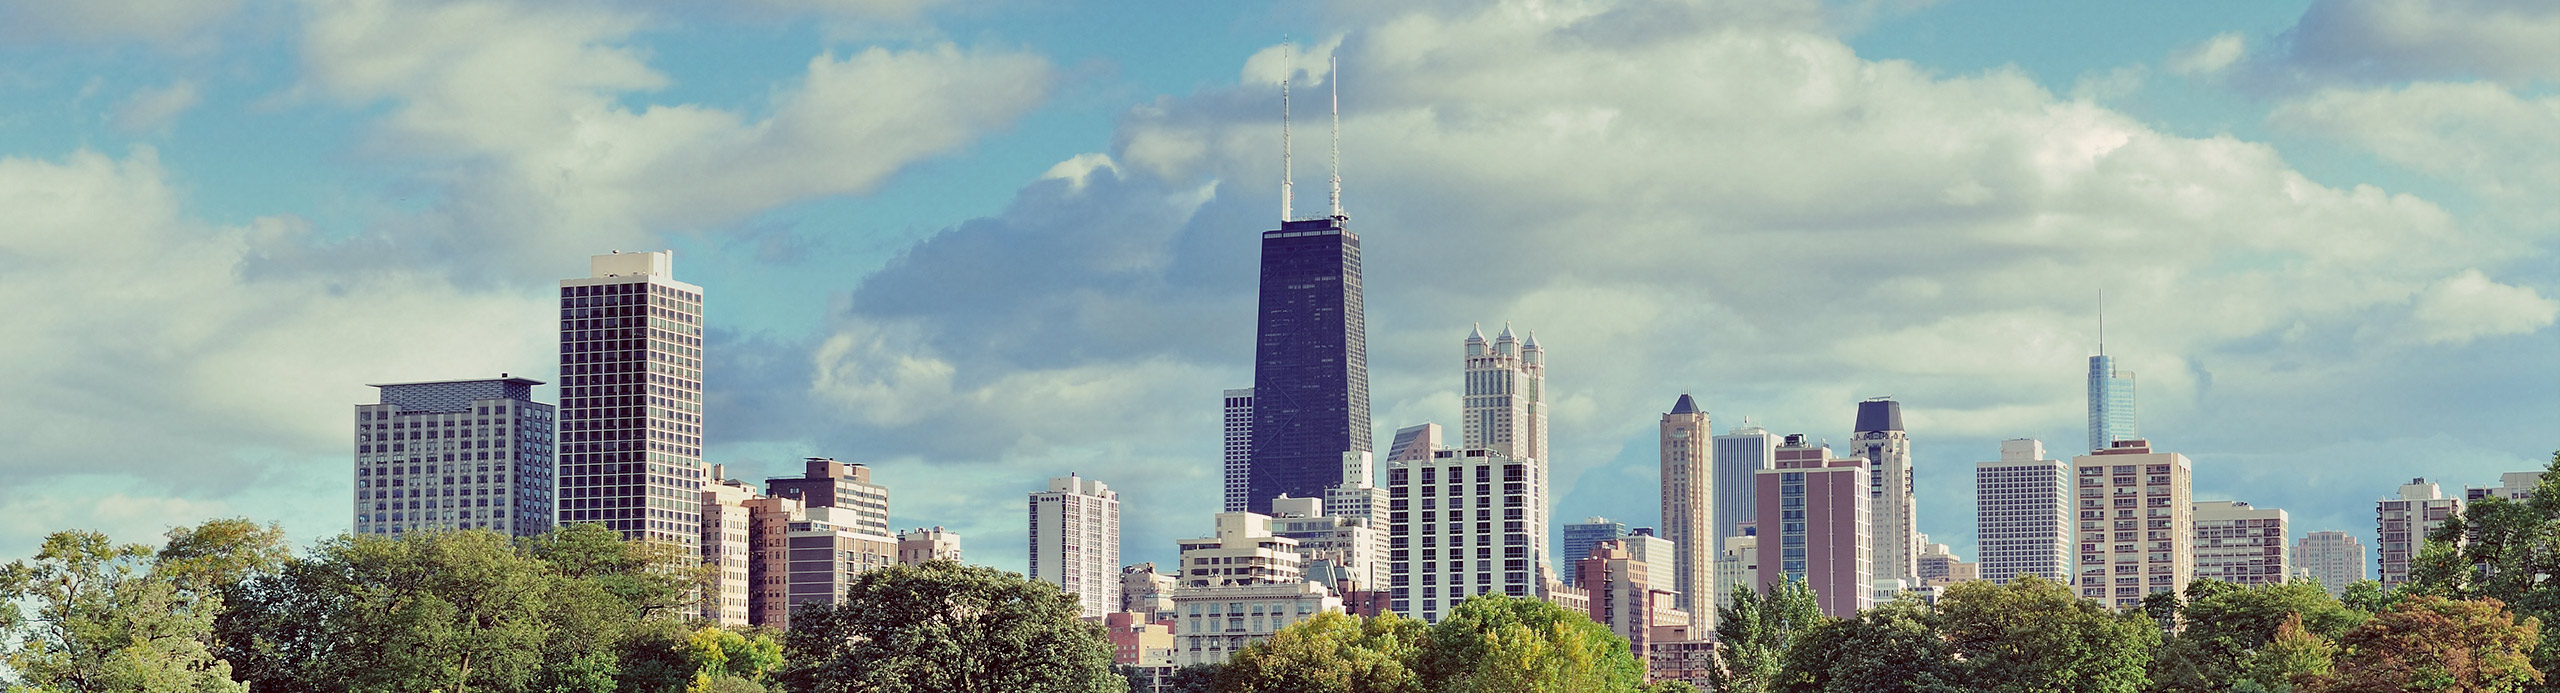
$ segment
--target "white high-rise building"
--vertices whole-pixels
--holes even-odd
[[[1223,436],[1224,510],[1228,512],[1246,511],[1249,504],[1249,484],[1254,397],[1254,389],[1248,388],[1226,389],[1223,394]]]
[[[1659,436],[1662,536],[1673,548],[1673,555],[1645,559],[1652,567],[1652,574],[1671,578],[1677,606],[1693,615],[1702,631],[1713,627],[1715,610],[1700,608],[1702,594],[1714,591],[1713,569],[1718,533],[1716,471],[1710,416],[1685,392],[1659,422]]]
[[[2046,458],[2041,441],[2023,438],[2003,441],[2000,460],[1976,464],[1977,524],[1977,558],[1981,578],[2005,584],[2023,573],[2068,584],[2071,578],[2073,537],[2070,464]]]
[[[2249,586],[2280,584],[2288,580],[2292,572],[2288,558],[2289,538],[2289,516],[2284,510],[2275,508],[2255,508],[2241,501],[2201,501],[2194,504],[2195,578],[2208,578]]]
[[[1908,432],[1903,428],[1899,402],[1880,398],[1860,402],[1850,453],[1869,460],[1871,512],[1872,578],[1877,583],[1898,578],[1906,586],[1918,585],[1917,559],[1920,551],[1914,483]]]
[[[750,595],[753,540],[749,502],[758,496],[755,487],[745,482],[725,478],[725,465],[713,465],[711,475],[714,482],[704,487],[701,496],[703,519],[701,555],[706,573],[703,599],[699,605],[702,618],[729,627],[745,627],[751,624]]]
[[[1674,564],[1677,554],[1677,549],[1674,543],[1657,535],[1655,528],[1635,528],[1626,536],[1619,539],[1623,544],[1631,559],[1658,568],[1666,568]],[[1648,590],[1674,594],[1676,604],[1685,599],[1685,595],[1678,594],[1678,582],[1672,571],[1659,569],[1649,572],[1646,584]],[[1712,568],[1710,563],[1707,569],[1711,575]]]
[[[1073,475],[1050,479],[1047,490],[1029,493],[1029,577],[1058,585],[1067,593],[1079,597],[1084,618],[1098,618],[1120,607],[1120,500],[1106,484]]]
[[[2334,597],[2342,594],[2348,585],[2366,578],[2366,548],[2354,534],[2341,531],[2319,531],[2306,534],[2294,547],[2293,559],[2297,569],[2306,571]]]
[[[1547,459],[1547,413],[1543,403],[1544,353],[1532,334],[1525,342],[1516,339],[1507,324],[1498,337],[1488,343],[1477,327],[1465,341],[1465,388],[1461,447],[1489,449],[1513,458]]]
[[[532,400],[532,388],[541,381],[503,376],[493,379],[371,385],[380,389],[378,403],[356,405],[353,532],[389,535],[426,529],[487,529],[515,536],[534,536],[552,529],[554,408]]]
[[[2380,584],[2386,590],[2396,588],[2408,578],[2412,560],[2418,555],[2427,536],[2464,507],[2463,499],[2444,495],[2437,484],[2418,477],[2399,487],[2397,499],[2384,499],[2377,502],[2378,570]]]
[[[1548,477],[1545,462],[1531,458],[1513,458],[1489,449],[1432,450],[1428,459],[1390,461],[1388,471],[1388,491],[1397,509],[1390,514],[1390,610],[1435,623],[1469,595],[1498,594],[1527,598],[1540,597],[1541,577],[1554,569],[1545,562],[1548,529],[1546,507]]]
[[[1756,474],[1758,470],[1774,468],[1781,437],[1747,421],[1713,440],[1710,452],[1713,458],[1713,479],[1710,484],[1713,497],[1713,532],[1718,538],[1717,556],[1731,553],[1732,546],[1724,542],[1747,535],[1742,528],[1753,524],[1757,515]],[[1720,579],[1711,588],[1721,603],[1735,586],[1748,582],[1727,582]],[[1757,580],[1746,575],[1745,580]]]
[[[679,544],[686,555],[698,554],[701,534],[701,492],[709,480],[701,459],[703,427],[703,289],[672,278],[673,251],[594,255],[590,277],[560,281],[559,521],[564,524],[597,523],[618,531],[627,539]]]
[[[2194,568],[2194,512],[2192,496],[2193,463],[2180,453],[2153,452],[2146,440],[2117,440],[2107,449],[2073,459],[2079,559],[2075,580],[2080,595],[2122,609],[2139,607],[2143,598],[2154,592],[2181,592],[2192,579]]]

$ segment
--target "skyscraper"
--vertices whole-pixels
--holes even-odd
[[[703,413],[702,288],[672,278],[672,251],[594,255],[591,277],[561,280],[560,376],[562,380],[558,512],[562,523],[601,523],[629,538],[680,544],[688,555],[699,553],[702,487],[708,482],[701,461]]]
[[[1426,459],[1408,459],[1401,453],[1387,465],[1391,501],[1405,508],[1390,515],[1390,610],[1435,623],[1469,595],[1500,594],[1525,598],[1539,597],[1547,552],[1546,496],[1547,472],[1544,462],[1527,458],[1516,459],[1485,449],[1430,450]]]
[[[1263,233],[1247,511],[1268,514],[1270,500],[1276,496],[1319,497],[1339,481],[1343,453],[1372,451],[1359,238],[1345,227],[1347,216],[1284,221],[1279,229]]]
[[[2004,584],[2024,573],[2068,584],[2072,573],[2072,542],[2075,536],[2071,506],[2072,472],[2065,462],[2044,458],[2045,451],[2039,440],[2021,438],[2002,442],[2000,460],[1976,464],[1977,546],[1980,577]]]
[[[1742,526],[1753,523],[1757,517],[1756,474],[1758,470],[1774,468],[1781,437],[1749,422],[1743,424],[1714,439],[1710,452],[1714,460],[1713,479],[1710,486],[1714,499],[1712,518],[1720,552],[1725,549],[1721,543],[1725,538],[1743,536]],[[1719,592],[1731,590],[1732,585],[1719,585]]]
[[[2114,440],[2109,448],[2073,459],[2079,558],[2075,581],[2080,595],[2119,609],[2138,607],[2148,594],[2182,591],[2194,575],[2193,463],[2180,453],[2153,452],[2146,440]]]
[[[2113,358],[2104,353],[2102,344],[2101,353],[2090,357],[2088,377],[2088,443],[2092,451],[2106,451],[2113,441],[2139,439],[2135,409],[2135,378],[2133,372],[2116,370]]]
[[[1699,408],[1691,396],[1684,393],[1660,420],[1659,445],[1662,533],[1674,550],[1668,561],[1654,559],[1655,570],[1671,572],[1678,606],[1694,615],[1702,626],[1712,628],[1714,609],[1699,607],[1701,603],[1712,604],[1717,535],[1712,436],[1708,412]]]
[[[1081,601],[1083,617],[1098,618],[1120,606],[1120,502],[1116,493],[1100,482],[1072,476],[1050,479],[1046,490],[1030,492],[1028,501],[1030,578],[1055,584]]]
[[[757,497],[756,488],[742,481],[725,479],[725,465],[713,465],[710,477],[714,483],[707,484],[701,494],[703,521],[701,555],[705,570],[703,585],[704,597],[699,604],[701,618],[726,626],[739,627],[750,625],[752,618],[751,592],[753,543],[752,510],[748,502]]]
[[[1804,580],[1815,594],[1824,615],[1845,619],[1872,605],[1872,560],[1870,471],[1868,461],[1860,457],[1833,458],[1829,447],[1807,442],[1801,435],[1789,435],[1777,452],[1776,468],[1756,472],[1757,491],[1761,499],[1757,521],[1763,546],[1776,548],[1774,557],[1764,550],[1754,587],[1764,590],[1786,579]]]
[[[2348,585],[2366,578],[2366,550],[2355,535],[2341,531],[2319,531],[2306,534],[2295,546],[2293,559],[2298,566],[2307,570],[2333,597],[2342,594]]]
[[[2411,561],[2419,554],[2428,535],[2453,515],[2459,513],[2465,504],[2462,498],[2445,496],[2438,484],[2417,477],[2398,489],[2399,498],[2377,501],[2378,554],[2377,573],[2382,587],[2387,590],[2395,588],[2408,579]]]
[[[377,404],[356,404],[354,533],[393,534],[424,529],[489,529],[516,536],[537,535],[552,528],[554,407],[532,400],[531,390],[540,381],[504,376],[492,379],[371,385],[380,389]]]
[[[2291,579],[2292,572],[2288,555],[2289,516],[2284,510],[2276,508],[2254,508],[2242,501],[2201,501],[2194,504],[2195,577],[2213,579],[2246,586],[2281,584]]]
[[[1525,342],[1516,339],[1507,323],[1500,335],[1489,343],[1477,327],[1464,342],[1465,390],[1461,447],[1491,449],[1516,458],[1546,459],[1546,412],[1543,401],[1544,354],[1532,333]]]
[[[1917,585],[1917,557],[1920,549],[1916,518],[1916,500],[1908,434],[1904,428],[1898,401],[1879,398],[1860,402],[1853,439],[1853,453],[1869,460],[1872,520],[1871,535],[1875,545],[1872,578],[1877,581],[1901,579],[1906,587]]]
[[[1248,506],[1252,440],[1251,436],[1253,419],[1253,388],[1240,388],[1224,390],[1222,412],[1223,436],[1224,512],[1243,512]]]
[[[1560,538],[1555,555],[1557,567],[1567,567],[1587,556],[1593,547],[1602,542],[1619,539],[1628,536],[1628,528],[1624,523],[1598,516],[1591,516],[1578,523],[1567,523],[1560,527]],[[1578,579],[1573,572],[1567,571],[1562,574],[1568,579]]]

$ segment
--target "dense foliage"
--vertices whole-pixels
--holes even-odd
[[[991,568],[937,560],[918,566],[894,566],[867,572],[856,579],[840,604],[806,604],[793,611],[784,643],[784,664],[776,679],[789,690],[811,693],[887,693],[913,691],[1011,691],[1023,693],[1121,693],[1127,680],[1112,671],[1111,649],[1100,626],[1078,620],[1078,600],[1050,584]]]
[[[1338,613],[1321,614],[1287,627],[1273,637],[1247,647],[1218,669],[1212,690],[1222,693],[1529,693],[1533,692],[1682,693],[1695,691],[1684,683],[1644,684],[1641,665],[1625,640],[1584,615],[1538,600],[1488,595],[1469,598],[1436,625],[1390,615],[1366,619]]]

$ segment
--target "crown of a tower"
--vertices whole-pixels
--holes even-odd
[[[1497,340],[1512,341],[1516,339],[1508,321],[1505,325]]]
[[[1480,323],[1476,323],[1472,329],[1467,341],[1472,342],[1484,342],[1485,338],[1481,331]]]

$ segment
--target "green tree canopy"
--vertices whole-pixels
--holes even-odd
[[[2426,595],[2411,597],[2346,634],[2331,677],[2308,677],[2306,688],[2327,693],[2381,693],[2405,691],[2461,691],[2481,693],[2512,693],[2545,682],[2545,675],[2533,667],[2529,656],[2541,639],[2538,623],[2530,619],[2520,622],[2495,599],[2456,600]]]
[[[1857,618],[1824,622],[1813,627],[1785,652],[1776,690],[1788,693],[1861,693],[1871,691],[1899,691],[1911,693],[1961,693],[1953,649],[1935,627],[1935,619],[1925,604],[1905,598],[1860,612]]]
[[[1466,600],[1430,629],[1430,642],[1418,663],[1425,690],[1437,693],[1507,693],[1597,691],[1632,691],[1642,685],[1643,667],[1635,658],[1628,641],[1584,615],[1540,600],[1481,594]]]
[[[1325,612],[1284,627],[1281,631],[1236,653],[1217,673],[1215,688],[1222,693],[1422,693],[1421,681],[1411,665],[1429,643],[1429,628],[1421,622],[1392,614],[1366,619],[1338,612]]]
[[[1738,584],[1733,591],[1732,604],[1718,608],[1718,654],[1721,666],[1710,673],[1710,688],[1717,693],[1760,693],[1771,690],[1781,671],[1785,655],[1797,637],[1830,620],[1821,614],[1814,594],[1803,581],[1791,579],[1771,587],[1766,594]]]
[[[935,560],[920,566],[890,566],[857,577],[841,603],[804,605],[793,612],[783,643],[785,661],[775,681],[797,693],[830,693],[932,691],[1010,691],[1022,693],[1121,693],[1126,680],[1112,672],[1112,651],[1100,627],[1080,621],[1077,599],[1046,583],[990,568]]]
[[[2150,671],[2153,691],[2187,693],[2221,693],[2239,681],[2248,680],[2274,691],[2286,686],[2284,679],[2253,678],[2254,659],[2290,623],[2307,637],[2332,642],[2370,616],[2346,606],[2313,581],[2298,581],[2271,585],[2247,586],[2200,578],[2187,587],[2186,596],[2168,616],[2182,627],[2156,649]]]
[[[0,574],[0,656],[18,686],[47,691],[160,693],[245,691],[248,687],[234,681],[230,664],[212,652],[214,621],[223,608],[222,592],[230,576],[264,568],[280,551],[277,531],[239,520],[219,520],[171,532],[169,544],[158,552],[139,544],[117,545],[98,532],[66,531],[49,536],[33,559],[11,562]]]
[[[2002,693],[2130,693],[2144,687],[2150,650],[2159,642],[2159,629],[2145,613],[2115,613],[2096,602],[2079,598],[2064,584],[2031,576],[2022,576],[2005,585],[1978,580],[1951,585],[1934,610],[1940,631],[1960,659],[1957,678],[1969,690]]]

